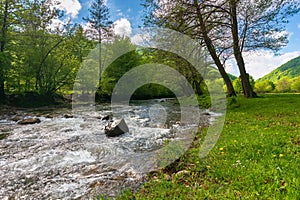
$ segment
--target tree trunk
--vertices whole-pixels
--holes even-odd
[[[240,72],[240,76],[242,85],[243,92],[245,97],[248,98],[252,98],[257,96],[255,92],[254,92],[252,88],[249,80],[249,76],[246,71],[245,66],[244,60],[242,54],[239,43],[238,24],[237,17],[237,13],[236,8],[237,4],[236,0],[230,0],[230,6],[231,20],[232,26],[231,28],[233,40],[233,45],[234,55]]]
[[[3,19],[3,23],[1,29],[1,40],[0,49],[1,53],[4,53],[5,49],[6,41],[7,23],[8,13],[8,0],[6,0],[5,3]],[[3,99],[5,97],[5,93],[4,82],[5,81],[4,74],[4,68],[3,70],[4,65],[3,60],[1,61],[0,59],[0,99]]]
[[[231,97],[232,96],[236,96],[232,83],[221,62],[216,52],[216,50],[212,43],[212,41],[210,37],[208,36],[208,32],[205,25],[201,11],[197,0],[194,0],[194,4],[197,10],[197,15],[199,20],[199,24],[201,29],[203,38],[208,50],[222,77],[226,85],[227,89],[227,96]]]
[[[203,91],[202,91],[200,86],[201,82],[202,81],[198,81],[194,80],[193,83],[193,87],[195,90],[197,95],[199,95],[199,96],[203,94]]]

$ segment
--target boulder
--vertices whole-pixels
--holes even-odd
[[[129,132],[129,129],[124,119],[119,120],[114,122],[110,122],[106,127],[105,125],[105,134],[109,137],[114,137],[119,136],[127,132]]]
[[[34,124],[39,123],[42,121],[38,118],[26,118],[28,119],[24,119],[18,122],[18,124],[25,125],[30,124]]]

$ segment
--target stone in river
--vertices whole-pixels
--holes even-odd
[[[129,129],[124,119],[122,119],[117,121],[107,124],[109,125],[105,127],[105,134],[109,137],[114,137],[119,136],[127,132],[129,132]]]
[[[103,116],[99,116],[96,118],[103,120],[103,121],[107,121],[111,119],[111,116],[109,115],[105,115]]]
[[[15,122],[19,121],[23,119],[21,116],[15,116],[12,118],[10,119]]]
[[[65,118],[69,119],[70,118],[74,118],[74,116],[70,114],[65,114],[64,117]]]
[[[29,124],[33,124],[40,123],[41,122],[39,118],[26,118],[28,119],[24,119],[18,122],[18,124],[25,125]]]

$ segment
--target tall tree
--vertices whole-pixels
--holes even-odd
[[[238,26],[237,9],[237,1],[235,0],[230,0],[229,3],[230,10],[231,24],[231,29],[233,44],[233,48],[234,56],[236,60],[240,73],[240,75],[244,96],[248,98],[251,97],[256,97],[256,94],[250,84],[249,76],[246,71],[244,59],[242,54],[242,50],[240,46],[239,30]]]
[[[154,24],[176,30],[185,34],[189,35],[195,39],[199,40],[199,42],[205,45],[212,58],[220,73],[227,87],[227,96],[234,96],[236,95],[231,81],[224,68],[224,61],[222,61],[222,52],[218,51],[219,49],[214,45],[215,39],[211,36],[214,31],[215,23],[211,21],[213,11],[204,10],[205,4],[197,1],[178,0],[174,1],[168,0],[145,0],[144,6],[146,9],[145,22],[147,26],[149,23]],[[216,19],[220,19],[215,15]]]
[[[1,33],[0,50],[1,54],[0,61],[0,97],[2,100],[5,96],[4,83],[4,64],[5,66],[3,54],[5,50],[6,43],[7,31],[9,26],[8,22],[9,8],[9,0],[6,0],[1,3],[1,9],[2,13],[1,18]]]
[[[104,0],[94,0],[91,5],[91,7],[89,10],[89,15],[87,18],[83,18],[85,21],[89,23],[91,29],[88,31],[90,32],[89,36],[98,41],[99,47],[98,45],[99,51],[99,72],[100,82],[103,68],[102,65],[103,64],[102,59],[102,50],[100,45],[106,38],[106,40],[111,36],[112,32],[112,21],[110,21],[109,10],[106,4],[105,4]]]
[[[300,8],[300,2],[295,0],[259,0],[255,1],[247,0],[242,1],[240,0],[227,0],[227,6],[221,7],[219,8],[228,14],[230,21],[230,26],[233,43],[233,51],[240,73],[243,91],[245,97],[255,97],[256,95],[251,86],[249,80],[249,76],[246,72],[245,63],[243,57],[242,52],[260,49],[269,49],[275,51],[277,51],[288,43],[288,34],[285,30],[285,25],[288,21],[288,18],[299,12]]]

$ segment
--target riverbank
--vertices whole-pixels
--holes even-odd
[[[300,157],[300,134],[299,130],[300,122],[300,94],[270,94],[259,96],[262,98],[251,99],[237,98],[238,106],[231,106],[228,110],[224,129],[220,138],[217,144],[207,157],[202,160],[199,157],[199,151],[206,129],[204,128],[199,129],[196,139],[191,147],[182,158],[172,165],[156,173],[149,174],[150,181],[146,183],[135,194],[131,191],[127,191],[117,199],[248,199],[297,199],[300,195],[300,174],[299,169]]]

